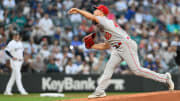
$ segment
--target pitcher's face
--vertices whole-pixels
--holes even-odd
[[[95,9],[97,10],[94,10],[93,14],[96,16],[104,16],[103,12],[101,10]]]

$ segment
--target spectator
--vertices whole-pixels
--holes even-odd
[[[74,14],[70,15],[70,20],[73,24],[77,24],[75,23],[80,24],[82,21],[82,16],[79,14]]]
[[[39,24],[40,25],[38,25],[40,29],[43,33],[43,37],[47,37],[48,38],[48,42],[51,42],[52,39],[51,39],[53,35],[53,31],[54,25],[51,19],[50,17],[49,19],[49,15],[46,13],[43,18],[40,19]]]
[[[61,61],[61,65],[64,69],[66,67],[68,60],[69,56],[68,58],[68,54],[69,53],[65,52],[63,53],[63,57]]]
[[[60,61],[63,57],[62,53],[60,53],[60,51],[58,47],[54,47],[52,50],[52,53],[56,59],[60,59]]]
[[[71,40],[72,40],[73,34],[71,27],[68,27],[65,29],[65,33],[62,34],[62,39],[63,41],[62,45],[69,45]]]
[[[54,56],[50,56],[49,59],[49,63],[47,65],[47,72],[59,72],[58,66],[55,64],[55,58],[52,57]]]
[[[58,27],[56,29],[55,35],[54,33],[54,38],[55,40],[59,40],[60,42],[61,36],[61,29],[62,28]]]
[[[47,44],[47,47],[49,45],[48,40],[47,38],[42,38],[41,43],[40,42],[41,47],[45,44]]]
[[[48,15],[53,16],[57,16],[57,11],[56,7],[52,7],[56,5],[48,5],[46,12]]]
[[[53,49],[57,50],[58,53],[60,50],[60,45],[58,40],[54,40],[53,43],[50,48],[51,52]]]
[[[175,57],[176,64],[178,65],[178,75],[180,72],[180,46],[175,46],[173,51],[176,51],[177,55]]]
[[[175,21],[174,21],[173,17],[171,20],[170,18],[170,23],[166,25],[167,29],[170,33],[177,33],[178,31],[178,27],[179,25],[177,23],[176,18]]]
[[[82,61],[84,62],[77,68],[79,68],[79,72],[82,74],[86,74],[84,75],[90,74],[89,70],[90,68],[87,62],[86,61]]]
[[[136,23],[141,24],[143,21],[143,14],[141,9],[143,8],[139,8],[135,15],[135,19]]]
[[[88,32],[88,29],[90,28],[88,28],[86,20],[82,20],[82,22],[79,27],[79,29],[85,32]]]
[[[0,49],[3,49],[3,38],[1,34],[0,37]]]
[[[63,3],[64,7],[65,5],[66,10],[68,10],[74,6],[74,2],[71,0],[64,0]]]
[[[76,62],[74,63],[78,66],[79,66],[83,63],[82,59],[80,55],[77,55],[76,58]]]
[[[130,37],[137,42],[137,45],[138,43],[139,45],[142,38],[140,34],[139,36],[137,32],[133,32],[133,35]]]
[[[3,18],[3,22],[6,27],[10,22],[9,11],[8,10],[4,10],[3,16],[2,20]]]
[[[147,12],[147,10],[143,16],[143,18],[146,22],[151,23],[153,19],[153,16],[149,13],[151,12]]]
[[[148,68],[154,71],[158,71],[159,67],[158,69],[157,64],[154,60],[154,58],[152,54],[148,54],[146,59],[144,63],[144,67]]]
[[[97,63],[92,66],[92,73],[95,74],[101,74],[104,70],[106,63],[105,59],[107,58],[105,58],[106,54],[105,52],[101,54],[100,55],[100,56]]]
[[[29,5],[27,4],[25,3],[27,2],[24,2],[23,15],[28,16],[29,14],[31,9]]]
[[[45,72],[46,70],[44,62],[39,55],[37,56],[36,57],[36,58],[31,61],[30,64],[30,68],[31,68],[33,72]]]
[[[12,20],[12,22],[17,24],[20,29],[23,28],[27,21],[27,19],[21,14],[23,13],[19,11],[18,14],[18,16],[15,16]]]
[[[4,20],[4,13],[3,9],[0,9],[0,22],[2,23]]]
[[[59,10],[62,9],[62,1],[60,0],[56,0],[57,9]]]
[[[48,45],[47,44],[43,44],[42,48],[40,50],[39,55],[40,55],[42,59],[47,59],[50,54],[50,51],[48,49]]]
[[[73,64],[73,62],[71,58],[69,58],[67,62],[67,66],[65,68],[65,73],[68,74],[77,74],[78,71],[77,70],[78,66],[75,64]]]
[[[34,43],[34,39],[33,41],[31,38],[29,43],[24,43],[25,47],[27,50],[27,52],[28,54],[33,56],[37,54],[38,52],[38,46]]]
[[[24,49],[24,54],[23,52],[24,56],[24,63],[23,61],[21,72],[30,72],[31,71],[29,61],[31,59],[31,55],[30,55],[26,53],[26,49]]]
[[[62,59],[55,57],[55,63],[57,67],[58,65],[59,72],[63,72],[64,70],[63,66],[61,61]]]
[[[86,60],[87,60],[89,65],[90,65],[91,69],[90,67],[90,73],[94,72],[93,71],[92,66],[93,68],[96,64],[97,66],[98,60],[95,56],[95,52],[91,52],[90,51],[89,56]]]
[[[45,33],[41,30],[40,29],[37,25],[35,26],[34,26],[31,36],[31,40],[32,38],[35,42],[35,43],[39,44],[44,34]]]
[[[83,45],[82,45],[77,48],[79,49],[75,49],[75,56],[79,55],[80,56],[81,56],[82,61],[85,61],[85,55],[84,51],[83,47],[84,49]]]
[[[127,4],[125,0],[118,0],[115,4],[116,10],[119,12],[124,12],[127,8]]]
[[[133,7],[129,8],[125,14],[125,18],[130,21],[134,16],[136,12],[135,10],[135,6],[131,6]]]
[[[74,46],[78,46],[82,45],[82,44],[81,40],[80,42],[77,36],[76,35],[72,41],[71,40],[71,45]]]
[[[6,8],[11,9],[15,7],[16,5],[15,0],[3,0],[3,6]]]
[[[168,51],[164,51],[160,54],[163,54],[161,55],[163,60],[164,60],[167,65],[170,65],[171,61],[175,55],[174,51],[173,53],[172,47],[168,47],[167,50]],[[175,46],[173,44],[170,45]]]
[[[22,31],[22,36],[24,41],[27,41],[29,38],[32,32],[33,27],[32,29],[33,24],[33,20],[31,20],[30,18],[26,21],[28,22],[24,25],[24,29]]]
[[[73,14],[71,15],[70,16],[70,20],[72,24],[73,30],[77,30],[76,29],[80,24],[82,20],[82,16],[79,14]]]
[[[0,52],[0,58],[1,56],[0,61],[0,69],[2,73],[6,68],[6,63],[9,58],[8,57],[5,53],[4,50],[5,46],[2,46]]]
[[[0,35],[5,35],[4,28],[3,26],[0,26]]]
[[[35,8],[36,12],[35,13],[35,17],[40,18],[41,18],[44,12],[44,9],[42,7],[42,3],[40,2],[38,3],[37,3]]]
[[[11,23],[11,25],[9,25],[7,30],[5,31],[5,35],[7,39],[12,39],[13,33],[15,30],[14,31],[14,27]]]
[[[121,17],[117,20],[118,24],[122,25],[126,23],[127,21],[127,19],[122,15],[123,16],[119,16]]]

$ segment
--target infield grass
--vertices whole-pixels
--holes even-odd
[[[40,94],[38,93],[32,93],[28,95],[24,96],[19,94],[15,94],[12,96],[5,96],[2,94],[0,94],[0,101],[54,101],[58,100],[71,99],[85,98],[91,93],[81,93],[77,92],[79,93],[65,93],[65,97],[40,97]],[[112,93],[107,93],[107,95],[111,95],[124,94],[133,94],[136,92],[116,92],[118,93],[114,92],[110,92]]]

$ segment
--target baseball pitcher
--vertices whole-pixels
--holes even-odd
[[[100,30],[102,35],[104,36],[105,42],[103,43],[95,44],[94,42],[94,38],[96,35],[95,33],[85,36],[84,40],[86,48],[96,49],[99,50],[103,50],[112,48],[111,56],[109,60],[106,65],[103,75],[102,75],[95,92],[88,96],[88,98],[93,98],[102,97],[106,96],[105,90],[107,87],[108,83],[111,78],[115,68],[122,60],[126,61],[130,69],[135,75],[140,76],[147,78],[152,79],[156,81],[161,82],[168,85],[169,86],[169,90],[173,90],[174,88],[174,84],[172,80],[171,75],[170,73],[162,74],[152,71],[141,66],[138,57],[138,53],[137,55],[138,48],[136,42],[132,40],[131,39],[128,35],[126,31],[125,31],[120,27],[114,21],[107,18],[106,16],[109,12],[108,8],[107,7],[103,5],[99,5],[98,7],[94,7],[95,9],[92,15],[91,13],[90,13],[86,11],[78,9],[79,8],[73,8],[68,11],[69,14],[73,14],[78,13],[91,20],[95,23]]]
[[[22,95],[26,95],[28,94],[23,87],[21,79],[21,68],[23,61],[23,52],[24,50],[22,42],[20,40],[20,35],[16,32],[14,32],[13,35],[13,40],[10,41],[5,49],[6,54],[10,57],[10,64],[12,71],[11,76],[8,82],[6,89],[4,93],[4,95],[13,95],[11,91],[12,89],[12,87],[16,81],[16,84],[19,91]]]

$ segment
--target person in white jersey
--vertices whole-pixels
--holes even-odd
[[[28,94],[24,88],[22,84],[21,77],[22,79],[21,74],[21,68],[23,61],[23,52],[24,50],[22,42],[21,43],[19,32],[18,34],[15,30],[13,33],[13,40],[11,40],[8,44],[5,49],[5,53],[10,57],[10,64],[12,72],[9,80],[5,90],[4,95],[13,95],[12,92],[12,88],[15,82],[16,82],[17,87],[19,91],[22,95],[28,95]]]
[[[169,86],[169,90],[174,90],[174,84],[172,80],[171,75],[170,73],[162,74],[152,71],[141,66],[138,58],[138,54],[137,53],[138,49],[137,45],[135,41],[131,40],[126,31],[125,31],[121,28],[112,20],[108,19],[106,16],[109,12],[108,8],[104,5],[99,5],[98,7],[94,7],[95,9],[92,15],[91,13],[90,13],[86,11],[78,9],[79,8],[71,8],[68,12],[69,14],[73,14],[78,13],[91,20],[96,23],[97,26],[100,30],[102,35],[104,36],[105,42],[103,43],[94,44],[94,41],[92,45],[88,46],[90,42],[85,43],[86,47],[88,47],[92,49],[103,50],[112,48],[111,56],[109,60],[106,65],[103,75],[101,77],[95,92],[88,96],[88,98],[93,98],[102,97],[106,96],[105,89],[107,88],[109,80],[111,79],[113,73],[116,66],[123,60],[125,60],[127,63],[130,69],[135,75],[140,76],[146,78],[152,79],[156,81],[161,82],[168,85]]]

